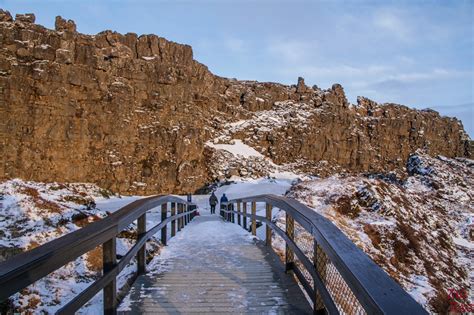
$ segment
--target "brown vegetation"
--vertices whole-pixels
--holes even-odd
[[[30,187],[23,186],[21,192],[31,197],[36,207],[47,210],[50,212],[55,213],[60,213],[62,212],[62,208],[57,204],[41,197],[41,196],[37,189]]]
[[[103,267],[103,261],[102,256],[103,258],[102,247],[98,246],[86,254],[86,260],[87,266],[91,271],[100,272],[102,271]]]

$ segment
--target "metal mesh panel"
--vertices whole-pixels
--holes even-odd
[[[284,240],[279,234],[272,231],[272,248],[274,252],[278,254],[279,257],[282,262],[285,262],[285,250],[286,244]],[[274,220],[273,220],[277,227],[281,229],[282,231],[286,232],[286,220],[284,219],[285,213],[285,212],[277,208],[274,208],[272,213],[273,215]]]
[[[300,224],[293,220],[288,226],[285,213],[283,211],[277,215],[276,224],[280,229],[286,232],[288,227],[291,234],[294,230],[294,240],[298,248],[304,253],[308,260],[315,264],[328,291],[341,314],[367,314],[340,274],[324,252],[321,247],[316,246],[313,236],[304,229]],[[283,263],[287,262],[286,252],[287,252],[285,240],[276,233],[272,233],[272,247],[279,256]],[[313,278],[310,273],[296,255],[292,255],[290,259],[299,270],[310,286],[314,289],[314,283]],[[316,293],[316,310],[324,307],[320,296]],[[281,210],[274,207],[273,214]],[[250,202],[247,207],[250,208]],[[316,251],[316,260],[314,255]],[[314,299],[313,296],[308,298]]]
[[[316,252],[316,265],[325,285],[339,310],[343,314],[367,314],[334,265],[330,261],[322,249],[318,245]],[[309,260],[314,262],[315,245],[313,236],[305,230],[295,221],[295,242]],[[309,283],[314,287],[313,278],[300,261],[295,256],[295,264],[299,269]],[[323,306],[321,298],[317,295],[316,304],[319,307]]]
[[[304,229],[300,224],[295,221],[295,238],[294,240],[297,245],[297,246],[305,255],[310,261],[313,261],[314,244],[314,240],[313,236]]]
[[[367,314],[357,299],[340,274],[320,247],[318,247],[316,264],[324,283],[340,312],[344,314]]]

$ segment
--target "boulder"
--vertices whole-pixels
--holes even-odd
[[[32,13],[27,13],[25,14],[16,14],[15,19],[15,21],[17,21],[25,23],[35,23],[35,15]]]
[[[304,78],[300,77],[298,77],[298,80],[296,88],[296,92],[299,93],[306,93],[308,91],[308,87],[305,85]]]
[[[0,9],[0,22],[12,22],[13,20],[12,16],[11,16],[10,12],[2,9]]]
[[[74,21],[72,20],[66,20],[64,19],[60,16],[56,16],[55,23],[55,30],[61,32],[63,31],[68,32],[76,32],[76,25]]]

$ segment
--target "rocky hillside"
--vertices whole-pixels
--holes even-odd
[[[278,165],[294,165],[295,170],[316,175],[328,175],[335,171],[355,172],[392,170],[403,166],[410,153],[421,147],[431,155],[470,156],[469,140],[460,122],[429,110],[419,111],[395,104],[379,104],[361,97],[355,105],[349,103],[341,86],[336,84],[327,90],[306,86],[302,78],[293,86],[226,79],[213,75],[205,66],[194,60],[191,47],[175,43],[154,35],[121,34],[107,30],[94,36],[77,33],[75,22],[57,17],[54,31],[34,23],[36,17],[31,14],[12,16],[2,9],[0,18],[0,180],[19,177],[27,180],[96,183],[101,187],[124,193],[142,194],[193,191],[218,178],[209,165],[215,158],[215,150],[205,144],[224,142],[232,138],[241,140]]]
[[[307,204],[336,224],[355,244],[363,250],[394,279],[398,282],[420,303],[432,313],[439,314],[447,314],[450,306],[449,291],[453,290],[471,292],[471,304],[473,299],[472,292],[474,281],[474,194],[472,188],[474,184],[474,161],[467,159],[451,159],[440,156],[435,158],[422,154],[415,154],[409,158],[406,170],[407,174],[405,181],[393,176],[372,175],[368,176],[338,175],[303,182],[293,187],[289,195]]]

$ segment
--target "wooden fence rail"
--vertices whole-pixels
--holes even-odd
[[[147,241],[161,230],[161,241],[165,246],[167,242],[167,226],[171,221],[171,236],[175,235],[176,220],[180,231],[195,215],[196,209],[190,210],[191,203],[175,196],[154,196],[135,201],[129,204],[103,219],[24,253],[19,254],[0,264],[0,301],[7,299],[12,295],[98,246],[102,246],[103,258],[103,275],[60,309],[57,314],[70,314],[75,312],[103,289],[104,314],[115,314],[117,307],[117,297],[116,278],[119,274],[133,258],[137,256],[137,274],[143,274],[146,270],[145,253]],[[116,239],[119,233],[127,227],[137,219],[137,239],[135,245],[122,257],[117,262],[116,245]],[[161,222],[147,231],[146,226],[146,215],[147,211],[161,206]],[[167,217],[168,203],[171,203],[171,216]],[[177,206],[178,213],[174,214]]]
[[[285,242],[285,264],[287,271],[292,271],[306,292],[312,298],[315,313],[341,314],[339,313],[354,314],[364,313],[371,314],[428,314],[425,310],[391,278],[351,241],[331,222],[308,207],[293,199],[272,195],[260,195],[235,199],[228,202],[223,214],[224,219],[233,222],[232,215],[242,216],[243,226],[247,230],[247,216],[251,221],[251,233],[256,236],[257,220],[266,224],[266,245],[271,246],[272,231],[280,236]],[[313,238],[310,256],[301,249],[295,237],[295,223],[303,228],[305,232]],[[272,208],[277,208],[286,212],[286,232],[273,223],[272,215]],[[264,203],[265,216],[257,215],[256,203]],[[246,213],[247,203],[251,203],[251,213]],[[349,303],[343,300],[354,301]],[[327,274],[331,271],[332,275]]]

